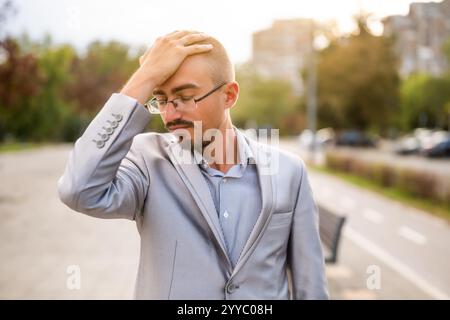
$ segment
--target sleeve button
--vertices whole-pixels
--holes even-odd
[[[121,114],[112,114],[118,122],[122,121],[123,117]]]
[[[105,131],[107,134],[111,135],[114,131],[114,129],[110,127],[102,127]]]
[[[98,134],[101,138],[102,141],[107,141],[109,139],[109,135],[107,134],[102,134],[98,133]]]
[[[112,128],[116,128],[118,127],[118,123],[117,121],[113,121],[107,120],[107,121],[110,125]]]
[[[105,143],[103,140],[100,140],[96,141],[98,140],[93,140],[93,141],[99,149],[104,147]]]

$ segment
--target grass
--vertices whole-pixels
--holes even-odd
[[[388,187],[382,186],[374,182],[356,175],[335,170],[325,167],[311,166],[312,169],[320,172],[333,175],[355,185],[378,193],[391,199],[399,201],[403,203],[423,210],[444,219],[450,224],[450,204],[440,203],[427,199],[418,197],[397,187]]]
[[[8,143],[4,143],[0,144],[0,153],[16,152],[19,151],[31,149],[43,146],[46,144],[44,143],[28,143],[10,142],[6,142]]]

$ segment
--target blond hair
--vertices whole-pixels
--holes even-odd
[[[206,56],[210,61],[210,75],[213,82],[214,83],[230,82],[235,80],[235,76],[234,67],[230,60],[227,52],[225,48],[216,38],[210,36],[204,40],[197,42],[199,44],[213,44],[213,48],[211,51],[201,54]]]

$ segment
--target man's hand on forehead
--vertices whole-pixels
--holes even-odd
[[[207,52],[213,48],[212,44],[196,44],[208,38],[208,35],[200,32],[183,30],[185,31],[175,31],[164,36],[158,38],[139,60],[140,64],[139,68],[122,90],[122,93],[129,95],[138,99],[141,103],[145,103],[147,99],[151,96],[153,89],[163,83],[175,73],[187,56]]]
[[[165,82],[178,68],[187,56],[209,51],[213,48],[211,44],[195,44],[198,42],[204,40],[209,37],[206,34],[194,31],[175,31],[165,36],[159,37],[155,42],[140,59],[141,68],[148,71],[152,74],[158,71],[156,75],[155,84],[157,86]]]

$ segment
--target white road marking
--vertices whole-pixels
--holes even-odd
[[[354,230],[348,227],[344,227],[344,235],[354,242],[354,243],[370,253],[398,272],[401,275],[435,299],[446,300],[450,299],[449,295],[433,285],[424,279],[408,266],[398,260],[390,254]]]
[[[320,192],[321,196],[325,197],[327,197],[325,198],[330,197],[331,193],[329,188],[325,187],[321,187],[318,191]]]
[[[384,218],[384,217],[382,214],[375,210],[370,208],[364,208],[363,213],[363,217],[368,220],[374,223],[379,224],[383,222]]]
[[[346,209],[350,210],[355,208],[356,206],[356,204],[354,200],[347,196],[345,196],[340,199],[340,205]]]
[[[426,237],[420,233],[406,226],[401,226],[398,231],[398,234],[408,240],[420,245],[424,245],[427,241]]]

